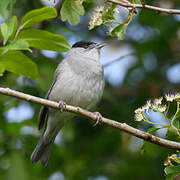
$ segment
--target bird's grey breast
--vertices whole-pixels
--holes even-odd
[[[56,101],[64,100],[62,101],[64,101],[68,104],[76,106],[79,106],[83,108],[89,109],[96,105],[97,103],[100,99],[102,95],[104,87],[104,74],[103,69],[100,63],[96,61],[89,60],[87,59],[86,61],[82,60],[82,62],[80,59],[76,61],[68,61],[68,59],[65,59],[59,66],[57,70],[57,75],[56,82],[49,96],[49,99]]]

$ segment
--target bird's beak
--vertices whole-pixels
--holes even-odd
[[[96,45],[96,48],[100,49],[105,46],[107,46],[107,44],[105,43],[100,43]]]

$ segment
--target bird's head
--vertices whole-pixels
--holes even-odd
[[[98,43],[87,41],[79,41],[72,45],[71,50],[70,48],[69,54],[72,54],[77,56],[77,55],[85,57],[88,57],[94,59],[99,59],[100,49],[106,45],[105,43]]]

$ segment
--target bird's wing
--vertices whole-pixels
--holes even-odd
[[[48,117],[48,107],[44,106],[43,107],[42,106],[39,114],[39,118],[38,127],[39,130],[42,129],[43,125],[44,125],[46,120]],[[45,99],[48,99],[52,89],[56,82],[58,74],[57,70],[54,75],[54,78],[52,83],[49,89],[48,90],[47,95],[46,93]]]

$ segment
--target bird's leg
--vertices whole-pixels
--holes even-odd
[[[65,102],[61,100],[60,102],[59,100],[59,106],[60,112],[64,112],[63,111],[66,107],[66,103]]]
[[[102,119],[102,115],[98,112],[94,112],[94,114],[96,117],[96,123],[92,126],[96,126],[98,123],[99,125],[99,123]]]

